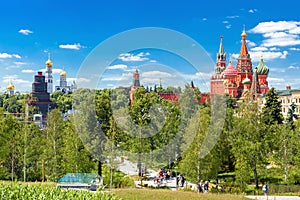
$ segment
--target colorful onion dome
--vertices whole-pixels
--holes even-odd
[[[232,63],[231,59],[230,62],[226,69],[224,70],[223,74],[226,76],[236,76],[237,75],[237,71],[232,64]]]
[[[257,68],[257,74],[260,75],[268,75],[269,71],[269,68],[264,64],[263,60],[262,56],[259,64],[256,68]]]
[[[60,74],[60,76],[62,76],[66,77],[66,72],[64,71],[63,70]]]
[[[251,80],[247,77],[241,82],[245,85],[252,83],[251,82]]]

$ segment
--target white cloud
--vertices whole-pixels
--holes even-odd
[[[272,67],[271,69],[270,67],[270,71],[278,73],[285,73],[286,71],[286,69],[284,68],[276,68]]]
[[[79,43],[75,44],[63,44],[59,45],[59,48],[65,49],[78,50],[84,47]]]
[[[270,38],[263,41],[262,46],[269,47],[278,46],[282,47],[298,45],[300,44],[300,40],[295,37],[292,37],[291,35],[286,37],[280,38]]]
[[[300,34],[300,27],[299,26],[295,28],[289,30],[289,33],[294,34]]]
[[[122,70],[127,69],[127,65],[123,64],[116,64],[118,65],[108,66],[107,69],[124,69]]]
[[[300,67],[298,66],[294,66],[292,65],[287,68],[289,69],[299,69]]]
[[[25,73],[35,73],[35,70],[29,69],[24,69],[20,72]]]
[[[287,57],[288,53],[287,51],[280,52],[276,52],[268,51],[270,52],[256,51],[251,51],[249,53],[253,62],[257,62],[260,61],[260,57],[263,56],[263,59],[266,61],[270,61],[276,59],[285,59]],[[236,59],[238,58],[239,54],[232,54],[232,57]]]
[[[150,60],[149,62],[153,63],[157,63],[157,61],[155,60]]]
[[[57,74],[62,72],[64,70],[61,69],[53,68],[52,71],[53,74]],[[46,72],[46,68],[42,68],[44,69],[37,70],[42,72],[45,73]]]
[[[223,21],[222,23],[226,24],[230,23],[228,21]]]
[[[4,59],[9,58],[15,58],[19,59],[22,57],[20,55],[16,54],[1,53],[0,54],[0,58]]]
[[[199,80],[199,76],[201,78],[207,79],[208,78],[210,78],[213,73],[213,72],[210,73],[198,72],[195,74],[198,78]]]
[[[265,47],[259,47],[261,46],[257,47],[251,48],[251,51],[266,51],[269,49]]]
[[[246,40],[246,43],[251,47],[257,46],[256,45],[256,43],[249,40]]]
[[[257,26],[250,30],[248,31],[251,33],[262,33],[260,34],[268,33],[272,33],[280,31],[286,31],[291,30],[297,28],[297,24],[298,26],[300,23],[300,22],[290,21],[279,21],[277,22],[271,21],[269,22],[260,22]]]
[[[104,77],[100,80],[103,81],[120,81],[125,79],[121,76],[107,76],[109,77]]]
[[[300,51],[300,48],[289,48],[289,50],[294,51]]]
[[[252,13],[253,13],[257,12],[257,9],[251,9],[247,12]]]
[[[225,26],[226,29],[230,29],[231,27],[231,25],[229,24]]]
[[[232,19],[239,18],[239,16],[237,15],[233,15],[235,16],[227,16],[226,18]]]
[[[260,23],[248,32],[253,33],[261,34],[265,38],[262,42],[261,46],[270,47],[285,47],[289,46],[300,45],[300,39],[298,35],[296,34],[300,34],[300,22],[294,21],[281,21],[273,22],[275,21],[272,21],[268,22],[260,22]]]
[[[28,35],[33,33],[34,32],[28,29],[20,29],[18,32],[24,35]]]
[[[31,82],[27,80],[21,79],[15,79],[14,78],[13,83],[20,84],[30,84]]]
[[[149,71],[147,72],[143,72],[141,76],[144,78],[154,77],[156,78],[160,78],[173,77],[173,75],[169,73],[160,71]]]
[[[19,65],[24,65],[28,63],[23,62],[14,62],[14,64]]]
[[[145,56],[149,56],[151,54],[147,52],[146,53],[142,52],[140,53],[135,55],[130,53],[126,53],[120,54],[118,58],[123,61],[127,62],[129,61],[133,62],[140,61],[145,61],[150,59]]]
[[[6,75],[1,78],[3,78],[3,82],[9,82],[11,80],[19,78],[18,77],[18,75]]]
[[[74,79],[71,78],[67,79],[69,78],[66,79],[73,82],[75,79],[75,81],[77,84],[84,83],[89,83],[90,81],[90,79],[82,78],[72,78]]]
[[[279,83],[286,82],[286,80],[282,78],[278,78],[268,77],[268,80],[274,83],[276,83],[276,82],[278,83],[281,82]]]
[[[202,18],[202,21],[207,21],[207,18]]]
[[[273,51],[279,51],[280,49],[276,47],[272,47],[268,50]]]

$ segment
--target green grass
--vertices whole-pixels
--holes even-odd
[[[88,191],[84,190],[68,190],[55,187],[51,185],[44,185],[36,183],[32,183],[28,184],[24,183],[13,183],[3,182],[0,185],[0,199],[11,200],[38,200],[42,199],[49,200],[74,200],[72,199],[81,200],[93,199],[110,200],[119,200],[120,198],[116,196],[109,193],[93,192]]]
[[[246,200],[248,199],[242,196],[244,195],[217,194],[212,194],[210,193],[206,194],[202,193],[200,194],[193,192],[175,191],[165,190],[147,189],[143,189],[129,188],[127,189],[116,189],[112,191],[114,195],[115,194],[125,200],[179,200],[185,199],[192,200]]]

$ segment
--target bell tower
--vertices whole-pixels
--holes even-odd
[[[52,69],[52,61],[50,59],[50,53],[48,53],[48,59],[45,64],[46,64],[46,77],[47,87],[47,91],[50,95],[53,91],[53,84]]]

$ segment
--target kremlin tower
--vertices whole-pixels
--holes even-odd
[[[225,54],[222,42],[222,38],[223,38],[221,35],[220,40],[220,44],[219,51],[217,54],[216,66],[214,74],[211,78],[210,84],[210,88],[211,94],[216,94],[223,95],[224,93],[225,88],[224,85],[224,80],[223,71],[225,70],[226,66],[226,54]]]
[[[47,87],[47,91],[50,95],[53,91],[53,84],[52,69],[52,61],[50,59],[50,54],[48,54],[48,59],[45,64],[46,64],[46,77]]]
[[[226,68],[226,56],[222,42],[222,36],[221,38],[219,51],[217,54],[217,58],[216,65],[214,73],[211,77],[210,82],[210,91],[211,95],[221,95],[228,94],[235,98],[240,99],[250,98],[251,99],[256,99],[259,94],[263,94],[267,93],[268,89],[268,85],[267,78],[269,72],[269,68],[265,65],[262,58],[261,59],[259,64],[253,71],[251,58],[246,45],[246,39],[247,35],[244,29],[241,35],[242,39],[242,43],[239,55],[237,59],[236,69],[233,65],[231,57],[228,65]]]
[[[133,85],[131,86],[129,94],[130,94],[130,106],[134,98],[134,92],[139,86],[140,88],[140,78],[139,74],[138,69],[136,69],[133,75]]]

